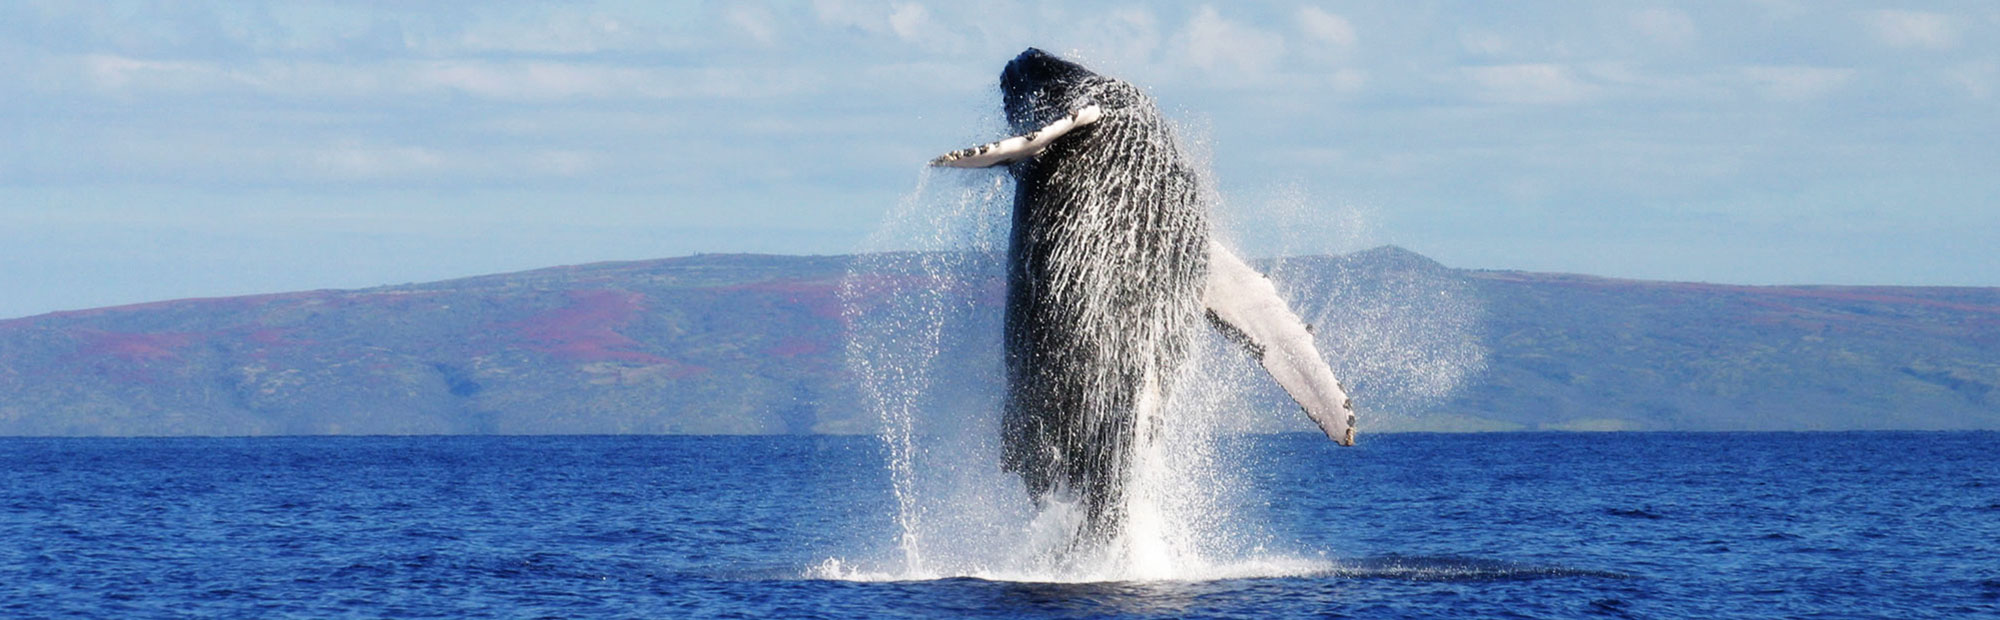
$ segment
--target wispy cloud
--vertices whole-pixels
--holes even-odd
[[[1631,16],[1632,26],[1643,36],[1653,42],[1674,47],[1682,47],[1694,43],[1698,38],[1698,30],[1693,20],[1684,12],[1676,9],[1656,7],[1638,11]]]
[[[1123,7],[1104,11],[1081,11],[1070,25],[1071,34],[1063,38],[1081,43],[1088,47],[1079,51],[1109,66],[1122,67],[1136,75],[1155,65],[1164,39],[1160,20],[1153,10],[1143,7]]]
[[[1862,5],[1805,1],[1585,3],[1237,3],[1192,0],[1100,6],[1045,0],[987,3],[892,0],[693,2],[450,0],[431,2],[104,2],[0,2],[0,199],[19,191],[84,192],[197,205],[248,187],[274,195],[315,195],[329,213],[370,202],[361,192],[409,191],[444,223],[488,214],[479,200],[452,198],[467,187],[546,192],[562,204],[632,203],[631,213],[671,212],[674,225],[700,226],[730,217],[712,204],[750,205],[796,225],[789,240],[823,240],[795,251],[840,252],[906,190],[923,159],[992,130],[999,65],[1028,45],[1046,48],[1146,87],[1212,145],[1217,176],[1240,189],[1299,180],[1338,199],[1379,203],[1384,236],[1467,266],[1507,266],[1509,247],[1566,248],[1575,239],[1531,225],[1533,214],[1601,213],[1617,222],[1642,203],[1655,214],[1722,208],[1788,222],[1827,203],[1891,202],[1898,188],[1928,192],[1907,206],[1908,217],[1973,221],[1990,200],[2000,122],[1990,111],[2000,86],[2000,14],[1982,4]],[[1691,245],[1677,233],[1642,229],[1621,238],[1664,250]],[[1908,225],[1881,239],[1884,254],[1929,243]],[[1906,273],[1954,273],[1969,282],[1961,263],[1907,264]],[[1618,266],[1581,254],[1569,270],[1616,272]],[[1454,242],[1427,248],[1409,233],[1441,230]],[[285,201],[242,199],[246,213]],[[0,200],[0,215],[34,203]],[[670,254],[693,246],[662,244],[646,251]]]
[[[1937,13],[1895,10],[1884,10],[1865,13],[1862,18],[1875,40],[1890,47],[1936,50],[1950,49],[1958,44],[1958,28],[1951,17]]]
[[[1740,74],[1756,92],[1769,99],[1784,101],[1801,101],[1817,99],[1838,91],[1854,79],[1857,71],[1849,68],[1802,66],[1751,66],[1740,69]]]
[[[1530,56],[1536,55],[1522,43],[1509,35],[1491,29],[1467,29],[1459,33],[1458,40],[1459,47],[1469,55],[1490,59]]]
[[[533,21],[482,22],[466,28],[456,39],[459,50],[473,53],[587,54],[611,51],[658,48],[665,42],[660,35],[610,16],[571,12],[557,12],[539,16]]]
[[[1529,63],[1508,65],[1468,67],[1460,71],[1473,88],[1473,97],[1490,102],[1517,104],[1573,104],[1588,100],[1599,91],[1598,87],[1583,80],[1568,66],[1548,63]]]
[[[890,28],[898,37],[908,41],[918,41],[929,36],[936,27],[931,21],[929,11],[924,5],[916,3],[903,3],[895,6],[888,17]]]
[[[1297,26],[1309,39],[1327,44],[1340,49],[1352,48],[1357,42],[1358,38],[1352,24],[1345,18],[1339,15],[1330,13],[1316,7],[1306,6],[1300,8],[1297,13]]]
[[[724,12],[724,19],[753,40],[765,46],[773,45],[778,40],[776,19],[766,7],[743,3],[732,3]]]
[[[841,28],[852,28],[866,32],[877,33],[887,32],[890,28],[889,16],[895,9],[880,2],[859,2],[848,0],[812,0],[813,11],[822,24]]]
[[[60,73],[72,67],[85,82],[102,91],[197,91],[246,81],[245,76],[224,69],[215,63],[206,62],[146,60],[110,54],[87,54],[62,63],[54,70],[46,73]]]
[[[453,163],[435,149],[408,146],[394,147],[368,146],[357,144],[343,144],[312,152],[304,161],[309,164],[311,174],[340,178],[378,179],[384,177],[413,177],[439,174]]]
[[[1215,76],[1229,76],[1246,81],[1264,75],[1274,67],[1285,51],[1285,42],[1282,35],[1223,17],[1214,7],[1205,5],[1197,9],[1177,38],[1178,45],[1191,67]]]
[[[1945,75],[1948,80],[1974,99],[1984,100],[1989,98],[1994,94],[1996,81],[2000,81],[2000,63],[1975,61],[1961,64],[1945,70]]]
[[[252,92],[280,96],[362,98],[446,93],[507,101],[611,100],[623,99],[752,98],[791,95],[822,88],[827,80],[809,69],[782,67],[666,67],[555,60],[440,59],[345,63],[289,59],[235,63],[149,60],[110,54],[94,54],[52,61],[98,91],[123,94]]]
[[[301,178],[354,181],[414,180],[428,178],[480,179],[573,178],[590,173],[601,167],[605,159],[602,154],[586,150],[538,148],[514,149],[445,149],[425,146],[372,144],[355,141],[308,147],[275,154],[288,160]]]

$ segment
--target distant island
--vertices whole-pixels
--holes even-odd
[[[839,289],[853,256],[698,255],[693,257],[584,265],[401,286],[171,301],[0,320],[0,436],[69,436],[426,434],[848,434],[876,432],[879,422],[862,404],[844,357],[846,326]],[[2000,429],[2000,287],[1743,286],[1622,280],[1579,275],[1452,269],[1398,247],[1385,247],[1343,256],[1288,258],[1286,278],[1344,277],[1381,280],[1414,272],[1469,289],[1481,312],[1474,336],[1486,352],[1484,367],[1453,394],[1410,411],[1363,411],[1362,431]],[[1311,431],[1302,415],[1272,415],[1259,431]],[[998,356],[997,343],[971,342],[958,350],[969,357]],[[965,300],[975,311],[999,314],[997,294]],[[949,389],[987,390],[975,381]]]

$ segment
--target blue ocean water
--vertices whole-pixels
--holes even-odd
[[[1347,450],[1308,435],[1253,436],[1231,441],[1232,462],[1245,469],[1236,517],[1268,531],[1279,555],[1323,559],[1323,568],[1272,577],[1088,583],[1037,583],[958,578],[911,581],[819,579],[827,559],[869,556],[895,545],[894,503],[878,439],[863,437],[463,437],[76,439],[0,438],[0,617],[1297,617],[2000,617],[2000,433],[1722,434],[1578,434],[1376,435]]]

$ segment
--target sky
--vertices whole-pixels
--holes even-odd
[[[1618,277],[1751,284],[2000,285],[2000,3],[1747,0],[1743,2],[842,2],[91,2],[26,0],[0,4],[0,318],[156,300],[395,284],[590,262],[720,252],[853,253],[927,174],[922,163],[946,151],[1001,137],[996,74],[1022,48],[1037,46],[1147,88],[1209,165],[1231,228],[1250,254],[1345,251],[1396,243],[1455,267],[1572,272]],[[999,172],[939,171],[931,182],[975,183]]]

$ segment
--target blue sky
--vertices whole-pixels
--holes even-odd
[[[998,136],[996,72],[1025,46],[1043,46],[1149,88],[1209,157],[1239,234],[1256,254],[1263,228],[1318,222],[1291,250],[1335,251],[1395,242],[1455,266],[1757,284],[1800,283],[2000,285],[2000,3],[1696,2],[1334,2],[1089,4],[1061,2],[25,2],[0,3],[0,264],[0,317],[174,298],[391,284],[576,263],[716,252],[850,253],[916,183],[929,156]],[[1263,205],[1289,205],[1288,218],[1261,218]]]

